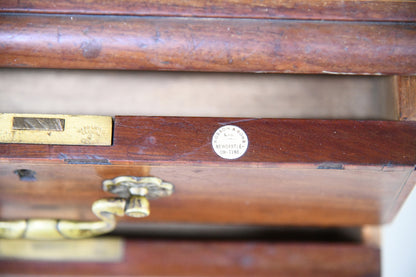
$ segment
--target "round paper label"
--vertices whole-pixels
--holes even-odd
[[[248,147],[248,138],[245,132],[240,128],[236,126],[232,125],[228,125],[218,128],[212,138],[212,146],[216,154],[225,159],[235,159],[239,158],[244,155]]]

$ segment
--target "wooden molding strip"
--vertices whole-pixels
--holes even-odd
[[[233,19],[109,16],[0,14],[0,66],[7,67],[61,68],[72,69],[116,69],[141,70],[198,71],[235,72],[308,73],[315,74],[351,74],[372,75],[393,74],[416,75],[416,25],[412,23],[385,23],[306,21],[251,19]]]
[[[374,165],[401,165],[414,166],[416,162],[416,122],[404,121],[374,121],[328,120],[268,119],[166,117],[117,116],[114,123],[113,146],[82,146],[14,144],[0,144],[0,156],[4,159],[40,159],[69,161],[74,160],[98,160],[105,163],[118,162],[137,162],[173,164],[183,163],[214,164],[249,165],[255,163],[307,163],[316,164],[329,163],[328,167],[335,164]],[[247,135],[249,143],[246,153],[240,158],[233,160],[224,159],[216,154],[211,143],[212,138],[217,129],[226,125],[234,125],[240,127]]]
[[[361,0],[357,1],[325,0],[278,0],[253,1],[243,0],[237,1],[227,0],[205,1],[199,0],[185,1],[175,0],[171,1],[163,0],[150,1],[140,0],[121,0],[90,1],[76,0],[70,1],[60,0],[54,1],[53,5],[44,1],[20,0],[22,1],[3,1],[0,8],[0,12],[13,12],[71,14],[96,14],[119,15],[163,16],[208,17],[247,18],[282,19],[302,19],[325,20],[368,21],[399,21],[416,22],[416,2],[400,0],[388,1]]]

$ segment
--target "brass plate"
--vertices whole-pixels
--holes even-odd
[[[16,114],[4,113],[0,115],[0,143],[18,143],[41,144],[74,145],[111,145],[112,141],[112,118],[108,116],[67,115],[28,114]]]
[[[11,259],[41,261],[63,261],[92,262],[119,262],[123,260],[124,256],[124,241],[120,238],[93,238],[95,239],[73,240],[51,241],[12,240],[8,240],[4,239],[0,240],[0,259],[5,260]]]

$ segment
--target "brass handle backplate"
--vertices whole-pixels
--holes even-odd
[[[68,239],[79,239],[91,237],[107,233],[114,230],[117,223],[116,216],[145,217],[149,215],[150,211],[148,199],[153,199],[171,195],[174,189],[173,185],[163,181],[156,177],[145,177],[121,176],[111,180],[105,180],[103,183],[103,190],[119,195],[119,197],[101,199],[94,202],[92,206],[93,213],[101,220],[97,221],[88,222],[54,219],[32,219],[8,221],[0,221],[0,238],[15,239],[51,240]]]

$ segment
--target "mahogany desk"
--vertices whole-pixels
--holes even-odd
[[[90,203],[109,194],[101,190],[101,181],[122,175],[156,176],[175,185],[173,196],[151,202],[151,216],[141,219],[123,217],[118,220],[127,233],[121,259],[114,261],[71,261],[49,262],[6,258],[0,261],[0,271],[13,275],[54,275],[235,276],[380,276],[380,253],[378,247],[368,242],[368,237],[360,234],[361,226],[382,224],[392,220],[414,185],[416,157],[415,91],[416,53],[416,1],[217,1],[207,2],[157,1],[151,2],[129,0],[125,1],[55,1],[51,4],[41,1],[0,2],[0,67],[141,70],[362,75],[390,75],[397,103],[397,121],[231,118],[154,117],[115,116],[111,146],[79,146],[16,144],[0,144],[0,196],[2,220],[44,217],[94,221]],[[233,124],[245,131],[249,141],[247,151],[239,158],[230,161],[217,155],[211,144],[212,136],[219,127]],[[227,229],[220,231],[221,235],[203,237],[162,233],[161,237],[147,233],[141,238],[137,222],[155,223],[220,225],[235,232],[235,237],[226,235]],[[35,180],[18,179],[15,170],[29,169],[37,173]],[[270,227],[273,237],[237,235],[241,229],[257,233]],[[350,231],[348,236],[338,235],[341,229]],[[33,190],[35,183],[43,184]]]

